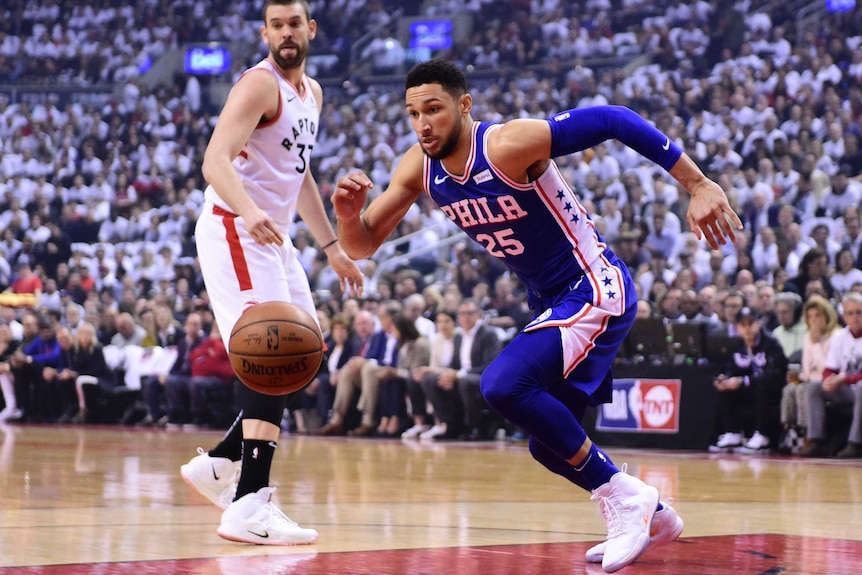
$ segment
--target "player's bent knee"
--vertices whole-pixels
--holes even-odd
[[[485,401],[492,407],[496,409],[509,404],[514,393],[515,388],[514,383],[518,381],[518,375],[505,368],[505,362],[493,362],[484,372],[480,380],[480,390]]]

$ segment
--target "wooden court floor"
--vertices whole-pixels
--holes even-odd
[[[221,434],[209,431],[148,431],[128,428],[0,425],[0,574],[211,574],[321,575],[326,574],[599,574],[602,568],[584,562],[583,552],[606,534],[597,506],[586,494],[533,462],[525,445],[501,443],[425,443],[390,440],[281,437],[272,476],[284,512],[301,524],[321,533],[316,545],[297,547],[260,547],[226,542],[214,534],[221,512],[189,489],[178,475],[178,467],[194,455],[196,446],[214,446]],[[862,461],[817,461],[775,457],[748,458],[700,453],[608,449],[615,462],[659,488],[663,498],[671,497],[687,525],[679,542],[649,550],[622,574],[862,574]]]

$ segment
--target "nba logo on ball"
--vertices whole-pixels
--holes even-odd
[[[279,332],[278,325],[267,325],[267,350],[274,350],[278,349],[279,343]]]
[[[321,365],[324,353],[324,344],[316,320],[305,310],[286,302],[266,302],[249,307],[241,316],[231,331],[228,354],[233,368],[238,378],[249,388],[268,395],[285,395],[299,391],[314,379]]]

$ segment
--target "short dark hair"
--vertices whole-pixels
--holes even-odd
[[[262,11],[262,16],[265,26],[267,22],[266,17],[268,7],[272,5],[289,6],[295,4],[300,4],[304,9],[306,18],[309,22],[311,20],[310,9],[307,0],[267,0],[264,4]]]
[[[400,343],[402,344],[407,341],[415,341],[420,335],[415,325],[415,321],[401,312],[394,317],[393,323],[400,333]]]
[[[742,307],[748,306],[747,299],[744,293],[738,290],[733,290],[727,293],[723,301],[725,301],[729,298],[733,297],[736,298],[740,298],[742,301]]]
[[[447,316],[450,319],[454,322],[458,321],[457,320],[456,314],[454,312],[446,310],[440,310],[436,312],[435,317],[435,321],[441,315]]]
[[[467,92],[466,78],[460,68],[455,64],[446,60],[434,59],[416,65],[407,73],[405,84],[405,90],[425,84],[431,84],[436,83],[441,85],[445,91],[457,99]]]

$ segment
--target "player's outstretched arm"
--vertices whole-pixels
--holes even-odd
[[[683,152],[668,137],[632,110],[621,106],[597,106],[563,111],[546,120],[519,119],[508,122],[489,136],[489,154],[497,165],[504,168],[509,176],[516,179],[530,167],[543,160],[567,155],[590,148],[609,139],[616,139],[669,171],[675,164]]]
[[[735,230],[742,230],[742,223],[730,206],[726,196],[719,186],[707,178],[690,158],[664,134],[630,109],[618,106],[599,106],[562,112],[548,120],[551,134],[551,156],[556,157],[585,149],[611,138],[619,140],[645,157],[662,166],[688,190],[692,197],[688,214],[690,229],[700,238],[705,238],[714,250],[721,244],[735,240]]]
[[[403,157],[394,172],[388,188],[383,192],[363,211],[367,199],[368,191],[374,186],[367,175],[361,172],[355,172],[341,178],[337,181],[332,200],[336,215],[339,240],[345,252],[354,259],[362,259],[372,256],[402,219],[410,207],[424,189],[422,182],[423,156],[420,148],[417,143]]]
[[[243,218],[246,228],[258,244],[274,243],[281,245],[284,238],[273,220],[259,208],[247,193],[238,174],[231,163],[238,155],[261,120],[272,116],[277,112],[279,103],[279,90],[275,77],[263,70],[252,70],[245,74],[232,89],[222,110],[206,150],[202,167],[203,176],[234,212]]]

